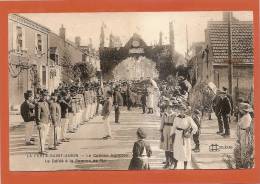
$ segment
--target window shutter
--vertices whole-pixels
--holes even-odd
[[[46,42],[45,42],[47,39],[47,37],[45,37],[45,34],[41,34],[41,38],[42,50],[42,54],[46,53],[44,54],[47,55],[47,49],[45,48],[46,46]],[[45,57],[45,56],[44,55],[44,57]]]
[[[15,50],[17,49],[17,27],[15,23],[13,21],[12,26],[13,36],[12,41],[13,39],[13,45],[12,49]]]
[[[34,36],[35,44],[34,49],[36,56],[38,54],[38,50],[37,39],[37,33],[35,33]]]
[[[26,38],[25,31],[26,33],[25,28],[26,27],[22,27],[22,50],[26,50]]]

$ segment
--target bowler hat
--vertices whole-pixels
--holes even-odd
[[[137,136],[141,138],[142,139],[146,138],[146,134],[142,128],[138,128],[137,131]]]

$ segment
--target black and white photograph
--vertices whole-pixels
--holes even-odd
[[[61,171],[116,170],[166,170],[217,169],[250,169],[255,167],[254,121],[254,84],[253,11],[174,11],[170,12],[90,12],[42,13],[14,13],[8,15],[9,119],[9,171]]]

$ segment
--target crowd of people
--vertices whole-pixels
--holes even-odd
[[[202,117],[204,113],[203,108],[194,106],[190,103],[189,99],[192,87],[186,78],[182,76],[177,76],[176,82],[172,83],[164,81],[156,82],[151,79],[143,81],[111,81],[100,83],[83,83],[67,84],[63,83],[50,95],[47,90],[38,89],[35,95],[29,90],[24,94],[25,100],[21,107],[21,114],[25,122],[25,141],[26,145],[33,145],[35,141],[32,136],[35,124],[39,135],[39,154],[47,154],[45,146],[46,141],[49,150],[55,150],[60,144],[70,141],[70,134],[75,133],[79,127],[97,115],[101,111],[104,127],[104,136],[101,138],[105,140],[112,138],[110,121],[111,117],[111,113],[114,108],[115,114],[114,123],[120,124],[120,111],[124,105],[129,112],[136,107],[142,108],[142,113],[153,114],[161,118],[160,130],[160,148],[165,151],[165,155],[166,161],[164,167],[166,169],[176,169],[179,162],[183,162],[186,170],[188,164],[191,160],[192,151],[196,152],[200,152],[200,133]],[[253,111],[249,103],[243,99],[239,99],[235,105],[225,86],[222,90],[218,89],[213,99],[212,97],[210,107],[216,115],[218,121],[219,129],[216,133],[226,138],[230,136],[230,127],[231,115],[235,116],[237,121],[238,135],[241,147],[245,152],[248,142],[248,130],[251,126],[252,116]],[[137,131],[137,140],[134,144],[133,149],[133,157],[128,169],[149,169],[149,158],[152,154],[151,148],[146,140],[146,134],[144,129],[140,128]],[[193,140],[195,146],[192,150],[192,143]],[[209,107],[207,102],[207,109]]]

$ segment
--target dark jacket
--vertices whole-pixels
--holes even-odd
[[[47,102],[39,101],[36,106],[35,109],[36,123],[38,126],[41,122],[42,123],[48,124],[50,119],[50,117],[49,104]]]
[[[113,104],[116,105],[123,106],[123,98],[120,92],[116,91],[113,93]]]
[[[27,101],[24,101],[21,105],[20,109],[21,115],[24,121],[24,122],[28,122],[33,121],[35,120],[35,116],[34,111],[35,105],[31,103],[26,100]]]
[[[67,118],[68,116],[69,108],[71,107],[70,103],[70,99],[64,99],[60,101],[61,111],[61,118]]]
[[[227,95],[224,95],[222,98],[222,100],[220,102],[221,109],[220,113],[223,115],[230,114],[232,110],[232,106],[230,101]]]
[[[152,151],[150,145],[143,140],[139,140],[135,142],[133,148],[133,157],[130,162],[129,169],[130,170],[146,170],[150,169],[149,163],[145,160],[144,156],[150,157],[152,155]],[[143,155],[144,149],[146,150],[146,155]]]

